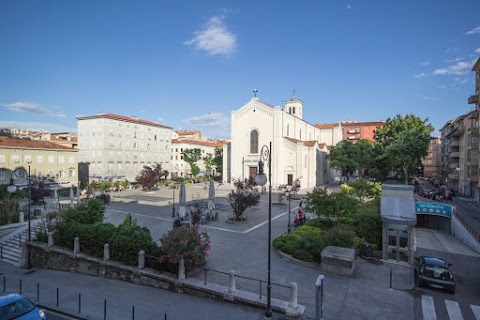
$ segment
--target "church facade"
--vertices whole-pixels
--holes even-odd
[[[257,98],[255,91],[255,96],[239,109],[232,112],[231,117],[231,143],[224,146],[224,153],[223,176],[225,181],[230,183],[235,179],[243,180],[256,177],[258,173],[258,168],[262,147],[272,144],[271,153],[271,162],[272,186],[276,187],[283,184],[292,185],[295,180],[299,178],[302,188],[319,186],[333,181],[336,172],[329,169],[327,160],[328,146],[334,145],[343,139],[341,126],[326,129],[315,126],[303,120],[303,102],[294,96],[285,103],[284,107],[270,105]],[[268,175],[269,167],[265,165],[265,174]]]

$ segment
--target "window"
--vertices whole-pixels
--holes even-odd
[[[0,163],[5,163],[6,161],[5,155],[0,155]]]
[[[19,163],[19,156],[17,155],[12,155],[11,160],[13,163]]]
[[[250,136],[250,153],[258,153],[258,131],[256,130],[252,130]]]
[[[2,170],[0,172],[0,179],[1,181],[6,180],[6,171]]]
[[[68,176],[71,177],[75,177],[75,169],[70,168],[69,171]]]
[[[65,159],[64,156],[59,156],[58,159],[58,163],[62,164],[65,163]]]
[[[69,163],[72,164],[74,163],[74,158],[75,157],[71,156],[69,158]]]
[[[24,158],[24,163],[31,163],[32,161],[32,157],[29,155],[25,155]]]
[[[64,178],[66,175],[64,170],[60,170],[59,173],[59,177]]]
[[[37,177],[42,177],[43,175],[43,171],[44,170],[40,169],[35,170],[37,171]]]
[[[293,107],[293,114],[295,114],[295,107]]]
[[[39,163],[43,163],[43,156],[37,156],[36,158],[36,162]]]

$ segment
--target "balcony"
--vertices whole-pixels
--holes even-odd
[[[469,97],[468,100],[468,104],[478,104],[479,102],[479,95],[473,95]]]
[[[450,158],[458,158],[460,157],[460,153],[458,152],[451,152],[450,154]]]
[[[478,127],[474,127],[470,129],[470,134],[473,136],[479,136],[480,134],[480,128]]]
[[[449,145],[451,146],[449,147],[453,147],[461,145],[459,144],[461,143],[457,140],[453,141],[451,141]]]
[[[472,111],[468,114],[468,118],[471,119],[478,119],[479,117],[479,112],[478,110],[474,110]]]
[[[451,163],[447,166],[450,168],[453,169],[459,168],[459,163],[457,162],[453,163]]]

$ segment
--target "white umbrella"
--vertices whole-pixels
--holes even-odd
[[[96,194],[95,196],[95,189],[92,185],[91,190],[92,198],[95,198]]]
[[[80,185],[78,185],[77,188],[76,193],[77,203],[81,202],[80,201]]]
[[[186,214],[186,190],[184,182],[183,181],[180,185],[179,194],[179,212],[178,216],[181,218],[183,218]]]
[[[70,208],[73,208],[74,206],[74,193],[72,188],[70,188]]]
[[[214,180],[212,179],[210,179],[209,191],[209,195],[208,208],[211,216],[211,214],[213,209],[215,209],[214,199],[215,197],[215,193]]]

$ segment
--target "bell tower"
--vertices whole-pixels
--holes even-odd
[[[295,97],[295,89],[293,89],[293,95],[289,100],[285,101],[285,109],[284,107],[285,112],[293,115],[300,119],[303,119],[303,101],[300,100]]]

